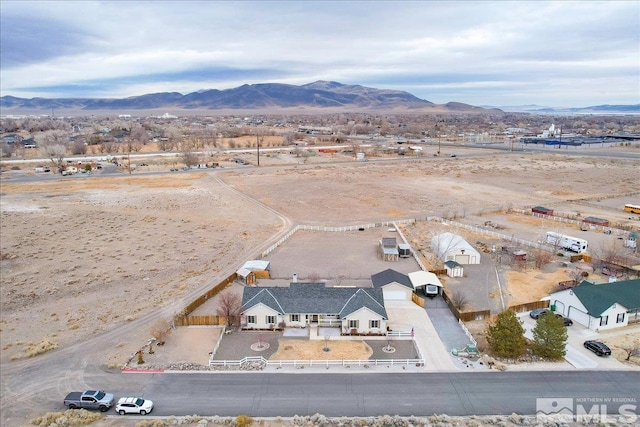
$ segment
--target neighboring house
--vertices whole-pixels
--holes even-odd
[[[573,288],[556,292],[550,295],[550,304],[555,307],[556,311],[594,331],[610,329],[627,326],[629,323],[640,322],[640,279],[601,284],[596,284],[586,281]]]
[[[480,264],[480,253],[475,249],[465,240],[461,236],[448,232],[434,236],[431,241],[431,249],[436,255],[440,259],[444,262],[452,260],[464,265],[465,264]]]
[[[444,263],[447,274],[450,277],[463,277],[464,271],[463,273],[463,268],[458,262],[451,260]]]
[[[408,274],[408,276],[412,285],[413,289],[417,290],[421,289],[425,295],[430,297],[434,297],[442,293],[443,285],[435,274],[431,272],[425,271],[417,271]]]
[[[540,206],[536,206],[532,208],[531,209],[532,213],[537,213],[537,214],[553,216],[554,215],[554,211],[555,210]]]
[[[373,287],[382,290],[384,300],[400,300],[411,301],[413,290],[414,289],[408,276],[392,269],[388,269],[371,276]]]
[[[8,134],[2,136],[2,142],[9,145],[17,143],[22,141],[22,139],[19,135],[15,134]]]
[[[390,237],[380,239],[380,252],[381,256],[384,261],[399,261],[399,252],[397,243],[396,238]]]
[[[246,329],[270,329],[278,327],[304,327],[308,325],[314,325],[326,327],[339,327],[343,333],[374,334],[385,334],[388,317],[384,306],[383,291],[377,288],[362,288],[328,287],[321,283],[291,283],[289,287],[250,287],[244,289],[241,314],[242,318],[242,327]]]

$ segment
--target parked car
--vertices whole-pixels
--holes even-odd
[[[107,411],[114,403],[114,398],[113,394],[98,390],[87,390],[83,392],[69,392],[62,403],[70,409],[98,409],[103,412]]]
[[[609,347],[605,344],[601,342],[593,340],[589,340],[584,342],[584,347],[593,352],[599,356],[607,356],[611,355],[611,351]]]
[[[530,312],[530,317],[534,319],[538,319],[539,316],[548,312],[549,312],[549,310],[545,308],[541,308],[539,309],[535,309]]]
[[[130,414],[134,414],[145,415],[151,412],[153,408],[153,402],[150,400],[137,397],[121,397],[118,401],[115,407],[116,412],[121,415]]]
[[[556,313],[555,316],[561,318],[563,321],[565,326],[571,326],[573,325],[573,321],[569,318],[565,317],[562,315],[558,313]]]

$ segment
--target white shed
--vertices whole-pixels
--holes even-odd
[[[448,277],[463,277],[463,268],[458,262],[451,260],[444,263],[447,273]]]
[[[460,264],[480,264],[480,253],[475,249],[464,239],[460,236],[449,232],[434,236],[431,241],[431,250],[444,262],[451,261],[455,261]]]

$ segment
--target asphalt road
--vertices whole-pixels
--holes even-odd
[[[509,415],[515,412],[524,415],[536,415],[536,398],[591,398],[607,402],[607,413],[616,415],[621,404],[637,404],[640,399],[640,372],[599,371],[565,372],[506,372],[422,374],[282,374],[269,373],[161,374],[122,374],[122,386],[132,376],[143,376],[147,384],[141,384],[144,395],[155,402],[154,416],[167,415],[236,416],[243,413],[258,417],[267,417],[322,414],[335,417],[396,415],[405,416],[429,416],[435,414],[462,415]],[[128,390],[113,390],[117,397]]]

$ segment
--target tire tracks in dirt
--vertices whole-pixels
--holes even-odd
[[[174,315],[165,310],[155,310],[132,321],[83,341],[71,345],[36,357],[3,364],[0,374],[0,412],[4,423],[12,424],[18,419],[23,419],[42,414],[44,402],[46,408],[60,404],[68,391],[97,387],[101,389],[110,385],[115,386],[124,382],[123,378],[114,376],[121,369],[106,369],[95,362],[103,351],[133,330],[147,328],[161,315]],[[226,190],[280,220],[283,226],[259,247],[249,248],[233,257],[238,260],[253,259],[258,256],[267,248],[284,236],[293,226],[291,219],[256,199],[243,193],[225,182],[218,176],[211,176],[212,180]],[[206,283],[183,296],[178,302],[184,306],[234,272],[239,266],[235,263],[229,263],[227,267]],[[130,376],[126,379],[128,386],[139,381],[129,381]],[[177,307],[175,303],[168,307]]]

